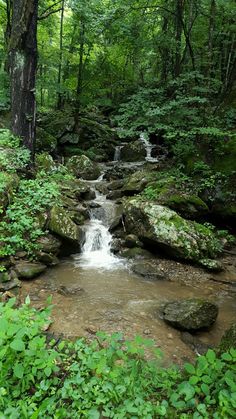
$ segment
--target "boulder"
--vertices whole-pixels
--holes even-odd
[[[145,148],[143,144],[140,140],[136,140],[126,144],[123,146],[121,154],[121,158],[122,162],[135,162],[145,160],[146,156],[146,152]]]
[[[137,236],[133,234],[130,234],[125,237],[125,246],[129,248],[139,247],[143,247],[142,241],[141,243]]]
[[[47,173],[49,173],[56,169],[56,165],[51,155],[45,152],[44,153],[38,154],[37,153],[35,157],[35,161],[36,169],[39,171],[43,171]]]
[[[70,242],[74,245],[79,249],[83,243],[84,237],[84,233],[72,220],[64,209],[60,207],[54,206],[50,212],[50,216],[49,220],[48,227],[51,232],[56,234],[60,237]]]
[[[35,262],[31,262],[23,261],[21,262],[20,262],[15,265],[15,269],[17,276],[21,279],[27,279],[29,280],[34,278],[38,276],[46,270],[46,265],[39,263]]]
[[[232,348],[236,349],[236,323],[235,323],[231,325],[231,327],[227,330],[226,330],[221,340],[219,347],[220,353],[228,351]]]
[[[125,248],[121,250],[120,255],[122,257],[124,257],[130,259],[141,257],[147,257],[147,258],[152,256],[151,253],[146,250],[139,247],[136,247],[132,248]]]
[[[161,249],[167,254],[172,257],[198,262],[202,259],[209,258],[213,258],[218,254],[221,247],[220,241],[215,235],[210,228],[192,221],[186,220],[172,210],[163,206],[150,202],[145,201],[138,197],[128,199],[124,203],[125,224],[127,231],[138,236],[141,241],[154,251]]]
[[[76,177],[85,179],[86,180],[96,180],[101,174],[101,172],[99,168],[96,163],[92,162],[87,156],[83,155],[79,156],[73,156],[69,159],[67,163],[67,167]]]
[[[167,280],[168,278],[166,274],[161,270],[158,267],[155,262],[151,261],[141,260],[134,263],[131,268],[133,272],[147,279],[152,280]]]
[[[59,260],[55,255],[43,252],[38,252],[37,255],[37,260],[44,264],[48,266],[57,266],[55,265],[59,264]]]
[[[39,246],[41,251],[45,253],[56,254],[58,254],[61,246],[61,243],[59,239],[54,236],[50,234],[45,235],[47,236],[42,236],[37,239],[37,243]]]
[[[63,195],[69,197],[73,199],[80,199],[87,200],[92,199],[95,197],[95,193],[91,189],[84,181],[75,179],[73,180],[65,180],[59,185]]]
[[[167,323],[176,328],[181,330],[194,331],[201,329],[208,328],[213,325],[216,320],[218,313],[218,309],[217,305],[209,301],[204,300],[200,299],[186,299],[188,300],[176,301],[167,303],[164,307],[162,312],[163,314],[163,318]]]
[[[129,196],[142,192],[145,188],[149,182],[150,182],[156,177],[156,173],[154,172],[150,172],[146,170],[138,170],[126,179],[124,184],[121,190],[123,194],[124,195]]]

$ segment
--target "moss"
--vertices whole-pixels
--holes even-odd
[[[228,175],[231,173],[236,171],[236,136],[226,142],[223,147],[220,157],[216,155],[215,160],[213,165],[213,169],[216,171],[221,172],[226,175]]]
[[[55,150],[57,146],[57,139],[52,135],[45,130],[39,127],[37,127],[36,136],[36,150],[39,151],[46,151],[51,152]]]
[[[228,351],[232,348],[236,349],[236,323],[235,323],[226,331],[221,340],[220,346],[219,347],[219,351],[222,353]]]

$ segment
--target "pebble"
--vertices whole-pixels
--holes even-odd
[[[148,335],[152,334],[151,333],[150,329],[145,329],[143,332],[143,334]]]
[[[168,338],[169,339],[173,339],[173,335],[170,333],[169,332],[167,336]]]

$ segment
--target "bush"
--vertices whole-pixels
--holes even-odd
[[[5,418],[97,418],[137,418],[148,419],[165,417],[170,418],[234,418],[236,406],[236,350],[232,349],[219,357],[210,349],[205,356],[200,356],[195,364],[186,364],[183,372],[175,367],[163,368],[160,364],[160,351],[155,349],[152,341],[138,337],[133,341],[124,341],[119,332],[110,337],[100,332],[93,342],[88,343],[83,339],[79,339],[75,342],[53,340],[48,344],[43,330],[48,323],[50,307],[40,313],[30,307],[29,297],[25,303],[21,308],[14,308],[15,300],[11,300],[6,304],[0,303],[0,337],[1,341],[0,360],[1,369],[0,380],[0,417]],[[144,356],[145,349],[152,352],[154,360],[146,360]]]

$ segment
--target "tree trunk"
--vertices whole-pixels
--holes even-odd
[[[36,113],[35,88],[35,84],[37,64],[37,28],[38,0],[13,0],[12,26],[9,47],[11,86],[11,102],[12,124],[12,130],[14,134],[21,137],[25,146],[30,150],[32,163],[34,161],[35,147]]]
[[[58,87],[59,91],[58,95],[57,108],[60,109],[62,108],[62,95],[61,90],[62,72],[62,67],[63,49],[63,38],[64,20],[64,12],[65,0],[62,0],[62,4],[60,26],[60,49],[59,58],[58,77]]]
[[[81,106],[81,97],[83,86],[83,70],[84,66],[83,59],[84,55],[85,29],[85,25],[83,21],[81,20],[80,38],[79,59],[79,63],[77,81],[76,102],[76,107],[75,112],[76,110],[75,119],[75,123],[77,127],[79,124],[79,117]]]
[[[208,64],[207,75],[209,78],[212,74],[213,60],[213,45],[215,28],[216,12],[216,2],[215,0],[211,0],[210,13],[209,21],[208,38]]]
[[[180,75],[181,71],[181,40],[183,28],[183,16],[184,0],[176,0],[176,7],[175,16],[176,26],[175,39],[176,43],[175,60],[174,76],[177,77]]]

